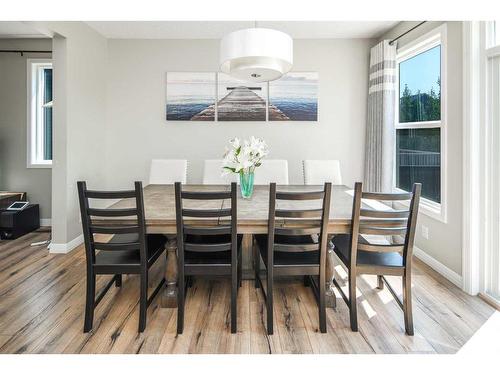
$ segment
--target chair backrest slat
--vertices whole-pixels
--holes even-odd
[[[222,217],[231,216],[232,211],[230,210],[232,209],[183,209],[182,211],[182,215],[188,217],[208,218],[209,217]]]
[[[276,192],[276,199],[281,200],[308,200],[323,199],[326,192],[322,191],[308,192],[285,192],[281,191],[283,192]]]
[[[139,229],[138,226],[102,226],[92,225],[91,224],[90,229],[93,234],[126,234],[139,233]]]
[[[401,252],[403,255],[403,264],[406,265],[411,262],[417,215],[421,189],[421,184],[415,183],[410,193],[398,193],[394,194],[386,193],[371,193],[362,191],[362,182],[355,183],[350,244],[350,266],[355,268],[358,250],[377,252]],[[362,208],[362,199],[378,200],[395,202],[396,201],[411,201],[403,205],[408,205],[408,209],[392,209],[392,207],[386,206],[381,210]],[[399,238],[404,239],[404,243],[392,243],[393,238]],[[381,239],[380,244],[373,240],[373,236]],[[360,241],[360,235],[366,235],[370,237],[362,237],[363,241]]]
[[[359,230],[359,234],[373,235],[390,236],[397,236],[402,235],[403,237],[406,233],[407,227],[385,227],[365,225],[360,225]]]
[[[137,216],[138,212],[136,208],[116,209],[104,209],[89,208],[87,211],[88,215],[92,216],[103,217],[118,217]]]
[[[363,192],[361,196],[362,199],[366,199],[384,201],[399,201],[410,200],[412,197],[412,193],[381,193],[367,192]]]
[[[84,181],[77,182],[86,254],[88,264],[95,264],[96,254],[96,250],[103,251],[119,251],[138,250],[140,257],[140,267],[147,267],[147,250],[142,183],[138,181],[134,183],[134,190],[112,191],[106,191],[88,190]],[[129,199],[135,207],[127,208],[91,208],[89,199],[106,201],[104,200]],[[126,225],[118,225],[111,220],[107,224],[106,219],[115,217],[127,217],[131,223]],[[114,235],[109,242],[101,242],[93,236],[97,235]],[[99,223],[94,222],[99,219]]]
[[[204,227],[198,227],[185,225],[184,228],[184,234],[201,235],[218,235],[231,234],[231,228],[230,226]]]
[[[404,245],[400,244],[367,244],[360,242],[358,244],[358,250],[377,252],[403,252],[404,248]]]
[[[101,242],[94,242],[94,246],[96,250],[117,251],[139,250],[141,245],[139,242],[135,242],[113,243],[109,242],[105,243]]]
[[[273,250],[268,252],[268,264],[273,264],[274,252],[283,252],[296,253],[303,252],[320,251],[320,263],[325,262],[326,258],[326,247],[327,227],[329,218],[329,214],[331,191],[331,183],[325,183],[323,191],[303,192],[292,192],[286,191],[276,192],[276,183],[270,183],[270,190],[268,230],[268,248]],[[321,208],[293,209],[276,209],[277,201],[316,201],[321,200]],[[276,226],[275,218],[283,218],[302,219],[306,219],[306,223],[296,222],[290,227]],[[293,236],[294,240],[283,244],[281,236]],[[317,239],[317,241],[310,241],[313,239]],[[318,219],[321,221],[318,226]]]
[[[135,193],[137,193],[133,190],[113,191],[103,191],[87,190],[85,194],[87,198],[96,199],[120,199],[135,198]]]
[[[317,234],[321,232],[321,227],[319,226],[313,226],[311,227],[289,228],[283,227],[275,228],[275,234],[278,235],[306,235]]]
[[[212,244],[202,244],[185,242],[184,244],[184,248],[186,251],[201,252],[217,252],[230,251],[232,247],[232,243],[231,242]]]
[[[223,191],[215,191],[211,192],[199,191],[182,191],[181,193],[181,197],[182,199],[205,200],[213,200],[230,199],[231,197],[231,192]]]
[[[324,210],[321,208],[318,209],[306,209],[302,210],[298,209],[289,209],[285,210],[281,209],[275,211],[275,216],[277,217],[300,218],[320,218]]]
[[[360,212],[360,216],[378,218],[408,218],[410,212],[407,210],[402,210],[384,211],[369,209],[361,209]]]
[[[274,242],[274,251],[285,252],[305,252],[316,251],[320,250],[320,245],[319,243],[313,244],[282,244]]]

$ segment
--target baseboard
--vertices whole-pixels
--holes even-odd
[[[40,226],[45,227],[51,227],[51,218],[41,218],[40,221]]]
[[[462,276],[457,273],[441,263],[421,249],[414,246],[414,255],[423,262],[429,266],[448,280],[457,286],[462,289],[463,287]]]
[[[67,243],[61,243],[59,244],[55,243],[51,243],[49,246],[49,251],[50,253],[59,254],[64,254],[68,253],[83,243],[83,235],[84,234],[80,235],[74,239]]]

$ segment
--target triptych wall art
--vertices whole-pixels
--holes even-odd
[[[171,121],[318,121],[318,72],[290,72],[278,80],[267,83],[250,83],[237,80],[223,73],[181,72],[168,72],[166,82],[166,120]]]

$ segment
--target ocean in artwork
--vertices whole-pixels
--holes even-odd
[[[318,121],[318,73],[314,72],[290,72],[283,77],[275,81],[269,82],[269,121]]]
[[[167,75],[166,90],[167,94],[166,113],[166,119],[170,121],[215,121],[215,73],[187,72],[169,72]]]

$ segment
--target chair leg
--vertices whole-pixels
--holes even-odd
[[[303,284],[306,288],[307,287],[311,286],[309,275],[305,275],[303,278]]]
[[[177,301],[178,305],[177,312],[177,334],[182,334],[184,326],[184,316],[185,294],[185,287],[184,282],[185,284],[184,272],[179,272],[178,279]]]
[[[121,274],[117,274],[116,276],[115,274],[115,286],[117,287],[121,287],[122,285],[122,276]]]
[[[84,333],[88,332],[92,329],[95,303],[95,299],[96,277],[92,272],[88,272],[86,282],[86,301],[85,308],[84,329]]]
[[[408,335],[413,336],[414,332],[412,312],[412,304],[411,281],[411,273],[407,268],[403,277],[403,305],[405,326],[405,330]]]
[[[326,282],[324,273],[324,269],[323,271],[323,275],[319,275],[319,321],[320,331],[321,333],[325,333],[327,332],[326,323],[326,289],[325,291]]]
[[[190,288],[193,286],[193,276],[188,276],[187,279],[187,287]]]
[[[147,308],[147,304],[148,278],[147,271],[142,271],[140,278],[140,299],[139,303],[140,307],[139,316],[139,332],[143,332],[146,328]]]
[[[238,257],[238,264],[237,268],[238,268],[237,272],[238,276],[238,288],[242,286],[242,250],[240,246]]]
[[[239,286],[239,271],[238,266],[232,266],[231,289],[231,333],[233,334],[237,332],[237,293]]]
[[[355,332],[359,331],[358,330],[357,313],[356,289],[356,273],[351,270],[349,272],[349,300],[350,320],[351,330]]]
[[[380,291],[381,290],[384,288],[384,283],[382,277],[382,275],[378,275],[377,278],[377,287]]]
[[[267,273],[267,293],[266,298],[267,306],[267,331],[268,335],[272,335],[273,333],[273,278],[272,271],[268,266]]]
[[[260,254],[256,245],[254,243],[253,249],[253,253],[254,271],[254,284],[255,288],[259,288],[260,286],[258,279],[260,271]]]

